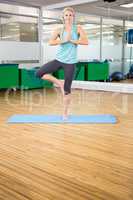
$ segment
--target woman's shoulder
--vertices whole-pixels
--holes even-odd
[[[83,27],[79,24],[76,25],[77,33],[79,34],[82,28]]]
[[[77,24],[77,30],[79,30],[79,32],[82,28],[83,27],[79,24]]]
[[[63,26],[59,26],[61,27],[58,27],[54,30],[59,34],[62,32],[63,28]]]

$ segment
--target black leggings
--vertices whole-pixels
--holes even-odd
[[[71,93],[71,87],[72,81],[74,77],[75,68],[75,64],[69,64],[63,63],[57,60],[52,60],[54,61],[51,61],[43,65],[36,73],[36,77],[41,78],[43,78],[41,77],[45,74],[50,74],[62,68],[64,69],[64,75],[65,79],[64,86],[64,91],[66,95],[70,93]]]

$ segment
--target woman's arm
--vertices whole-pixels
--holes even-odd
[[[78,40],[71,40],[72,43],[78,45],[88,45],[88,41],[87,34],[86,33],[80,25],[79,24],[77,29],[79,36],[80,36]]]
[[[48,45],[57,45],[61,44],[61,41],[59,37],[60,33],[59,29],[56,29],[53,33],[51,37],[51,38],[48,43],[50,44]]]
[[[57,45],[66,43],[70,41],[68,37],[66,40],[61,40],[60,37],[60,33],[61,33],[60,29],[56,29],[53,33],[50,40],[49,41],[49,45]]]

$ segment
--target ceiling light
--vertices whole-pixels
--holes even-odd
[[[133,7],[133,3],[128,3],[130,4],[125,4],[119,5],[122,7],[128,8],[132,8]]]
[[[117,1],[115,0],[104,0],[104,2],[109,2],[109,3]]]

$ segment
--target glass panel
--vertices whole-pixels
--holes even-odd
[[[61,22],[59,20],[49,19],[45,19],[47,18],[43,19],[43,40],[44,42],[48,42],[48,41],[50,38],[53,31],[58,28],[61,28],[62,26]]]
[[[58,20],[50,19],[45,18],[43,21],[43,53],[44,51],[43,56],[43,62],[45,63],[53,59],[55,59],[56,54],[57,46],[50,46],[48,43],[49,40],[52,34],[55,29],[63,27],[62,26],[61,22],[58,18]]]
[[[88,36],[88,39],[89,43],[88,47],[80,45],[78,49],[78,56],[79,60],[82,60],[82,58],[88,60],[99,60],[100,58],[100,17],[87,15],[80,15],[82,16],[78,16],[77,19],[78,23],[82,25],[83,28],[86,32]]]
[[[20,6],[12,5],[8,4],[0,3],[0,12],[3,12],[15,14],[25,15],[38,16],[38,10],[37,8],[29,7]]]
[[[9,15],[5,15],[4,17],[1,17],[1,40],[14,41],[19,41],[20,39],[20,26],[17,20],[16,21],[16,17],[17,16],[13,17]]]
[[[124,70],[125,68],[125,73],[128,73],[129,71],[130,66],[133,64],[133,44],[128,44],[126,40],[125,41],[125,65]],[[125,24],[125,36],[126,34],[129,29],[133,29],[133,21],[126,21]]]
[[[88,47],[88,51],[86,53],[87,55],[86,56],[88,60],[99,60],[100,58],[100,21],[99,24],[94,24],[88,23],[90,24],[83,25],[84,30],[87,32],[89,44]],[[83,54],[86,52],[81,51],[83,52],[79,52]],[[84,46],[83,47],[84,49]]]
[[[2,18],[0,16],[0,41],[2,37],[2,29],[1,22]]]
[[[25,17],[19,17],[20,31],[20,41],[31,42],[37,42],[38,40],[38,20],[37,18]]]
[[[107,60],[106,59],[110,61],[110,66],[109,70],[110,72],[108,73],[112,74],[112,73],[117,71],[121,72],[122,70],[122,45],[123,27],[123,21],[121,20],[109,19],[105,19],[104,17],[103,21],[102,30],[102,59],[105,60]]]
[[[27,17],[12,15],[5,14],[1,17],[0,18],[0,32],[1,40],[12,41],[18,41],[33,42],[37,42],[38,40],[38,19],[36,18],[31,17]]]

